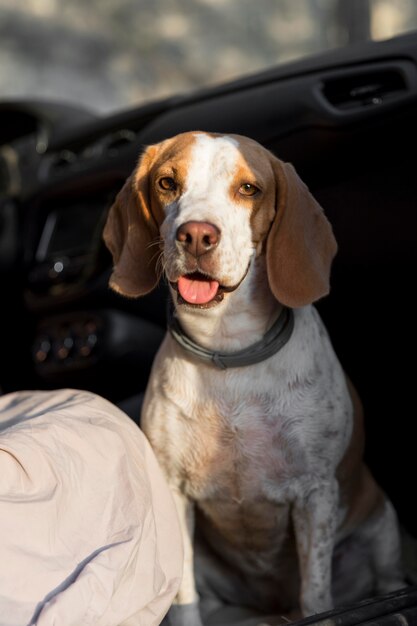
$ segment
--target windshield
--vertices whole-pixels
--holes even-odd
[[[413,0],[119,0],[70,0],[2,0],[0,8],[0,82],[3,98],[51,99],[79,104],[96,111],[106,113],[172,95],[219,83],[264,69],[286,61],[367,39],[384,39],[417,27],[417,3]]]

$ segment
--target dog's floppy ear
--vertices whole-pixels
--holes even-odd
[[[272,156],[272,161],[277,187],[276,212],[267,240],[267,268],[269,284],[274,295],[279,302],[290,307],[300,307],[309,304],[326,295],[329,291],[329,285],[331,262],[337,250],[337,246],[331,227],[320,206],[313,197],[292,166]]]
[[[104,242],[112,254],[114,267],[109,283],[110,287],[120,294],[130,297],[136,297],[144,295],[152,290],[158,282],[156,268],[158,249],[153,243],[157,241],[159,234],[159,230],[151,210],[149,194],[149,173],[151,152],[149,148],[142,157],[136,170],[127,180],[110,209],[103,233]]]

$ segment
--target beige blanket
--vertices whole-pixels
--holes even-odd
[[[85,391],[64,390],[57,392],[21,392],[0,397],[0,626],[157,626],[168,609],[178,587],[181,574],[182,546],[173,502],[147,441],[138,428],[120,411],[106,400]]]

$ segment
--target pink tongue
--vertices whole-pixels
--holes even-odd
[[[219,287],[219,283],[214,280],[201,280],[191,277],[183,276],[178,279],[178,290],[183,299],[187,302],[193,304],[204,304],[210,302],[215,296]]]

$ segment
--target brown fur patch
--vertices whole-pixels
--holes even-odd
[[[264,251],[263,243],[265,242],[275,214],[276,194],[276,183],[268,151],[250,139],[236,135],[230,136],[238,142],[240,154],[238,164],[237,171],[232,184],[230,194],[233,201],[237,201],[250,210],[251,216],[252,237],[258,254]],[[241,184],[246,182],[252,184],[260,189],[260,194],[252,197],[239,196],[237,192]]]
[[[362,460],[364,447],[363,408],[358,395],[351,381],[347,378],[347,383],[353,406],[353,428],[350,443],[337,469],[336,475],[339,482],[341,494],[341,503],[348,508],[348,513],[343,525],[343,530],[350,530],[360,525],[373,512],[383,506],[384,497],[382,492]]]

